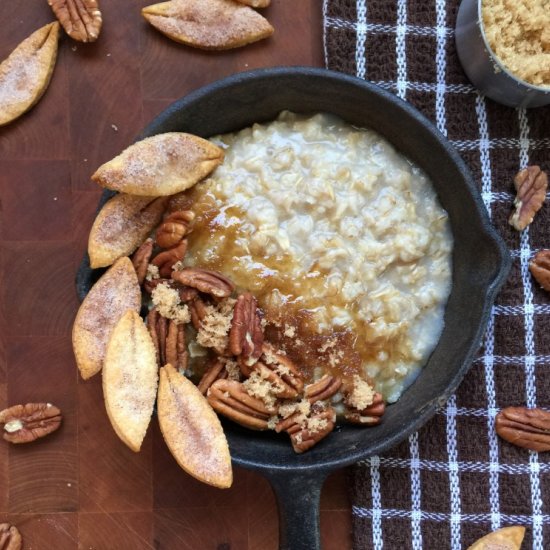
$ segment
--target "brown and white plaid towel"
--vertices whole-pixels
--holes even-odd
[[[511,405],[550,407],[550,295],[538,287],[528,271],[528,261],[537,250],[550,247],[550,205],[545,205],[527,231],[516,233],[507,223],[514,197],[512,180],[517,170],[531,163],[550,171],[550,107],[529,110],[506,108],[480,96],[471,86],[461,68],[455,51],[454,30],[459,0],[323,0],[326,67],[365,78],[409,101],[427,115],[455,146],[471,169],[494,225],[506,241],[513,258],[512,271],[493,308],[481,351],[458,391],[428,425],[386,455],[372,458],[353,468],[352,498],[354,525],[354,547],[360,549],[463,549],[485,533],[507,525],[525,525],[527,532],[523,548],[550,549],[550,453],[535,453],[520,449],[498,439],[492,426],[498,409]]]

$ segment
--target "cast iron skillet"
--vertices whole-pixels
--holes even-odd
[[[286,437],[246,430],[230,422],[224,422],[234,464],[261,472],[270,480],[278,499],[280,522],[280,545],[282,549],[313,550],[320,548],[318,507],[321,487],[329,472],[383,452],[418,430],[453,393],[469,368],[482,336],[493,301],[509,270],[510,259],[504,244],[491,225],[474,181],[458,154],[430,122],[410,105],[372,84],[349,76],[321,69],[281,67],[257,70],[231,76],[200,89],[177,101],[147,126],[140,138],[170,131],[183,131],[206,137],[240,129],[259,122],[272,120],[284,109],[302,113],[330,112],[355,125],[374,129],[425,170],[432,180],[442,204],[449,214],[455,242],[453,257],[453,284],[445,315],[445,327],[439,343],[418,378],[396,404],[388,407],[381,425],[370,429],[343,426],[313,449],[302,455],[295,455]],[[77,291],[82,300],[100,273],[91,270],[86,255],[77,274]],[[105,192],[101,204],[113,195]]]

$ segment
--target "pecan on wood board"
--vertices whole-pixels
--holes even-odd
[[[56,407],[48,403],[31,403],[24,405],[15,405],[0,412],[0,424],[4,424],[3,428],[4,430],[3,438],[12,443],[28,443],[45,436],[58,429],[61,423],[61,411]]]
[[[75,40],[82,42],[93,42],[98,39],[102,24],[102,17],[97,0],[48,0],[48,3],[61,24],[69,36]]]
[[[22,539],[21,535],[19,531],[15,526],[8,523],[0,523],[0,550],[20,550],[22,547]]]

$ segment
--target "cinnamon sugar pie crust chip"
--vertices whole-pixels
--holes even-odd
[[[264,8],[269,6],[271,1],[272,0],[236,0],[239,2],[254,8]]]
[[[521,526],[511,526],[509,527],[501,528],[479,539],[473,544],[466,550],[520,550],[525,533],[525,527]]]
[[[171,365],[168,364],[160,369],[160,379],[157,406],[160,428],[166,443],[181,468],[200,481],[221,488],[229,488],[232,482],[231,460],[227,440],[218,417],[206,399],[196,386]]]
[[[141,305],[141,292],[135,270],[129,258],[125,257],[118,260],[94,285],[82,303],[77,313],[72,332],[72,342],[78,368],[83,378],[88,379],[102,369],[106,349],[112,330],[122,315],[129,309],[139,313]]]
[[[223,50],[235,48],[269,37],[273,34],[274,29],[266,19],[248,6],[233,0],[179,0],[164,2],[142,8],[142,15],[151,25],[174,41],[198,48],[209,50]],[[266,2],[256,2],[260,8]]]
[[[222,162],[224,154],[221,148],[200,137],[185,133],[170,132],[146,138],[130,146],[119,155],[99,168],[92,176],[92,180],[105,188],[134,195],[154,197],[173,195],[191,187],[210,173]]]
[[[48,87],[56,62],[60,28],[59,23],[55,22],[44,26],[36,31],[18,45],[8,58],[0,64],[0,126],[5,125],[21,116],[37,103]]]
[[[130,310],[123,315],[115,326],[108,343],[103,370],[103,390],[106,409],[113,428],[121,440],[135,452],[139,451],[152,415],[157,392],[158,372],[155,347],[145,323],[136,311]]]
[[[109,200],[97,215],[90,232],[88,244],[88,252],[90,259],[90,264],[93,269],[110,265],[117,259],[128,255],[138,248],[161,219],[168,199],[163,197],[146,197],[126,195],[121,193]]]

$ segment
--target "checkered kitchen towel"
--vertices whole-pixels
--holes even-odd
[[[462,549],[487,532],[508,525],[525,525],[527,532],[523,548],[550,549],[550,453],[536,453],[514,447],[496,437],[493,427],[494,418],[499,409],[511,405],[550,407],[550,295],[538,287],[528,272],[528,260],[539,248],[550,248],[550,204],[544,206],[529,229],[518,234],[507,223],[514,195],[512,178],[520,168],[533,163],[550,172],[550,107],[529,110],[506,108],[480,96],[471,86],[461,68],[454,47],[454,29],[459,0],[323,0],[326,67],[368,79],[414,104],[451,140],[471,169],[494,225],[506,241],[513,258],[512,271],[493,308],[481,351],[458,391],[428,425],[391,452],[356,465],[352,473],[352,496],[354,527],[354,547],[358,549]]]

